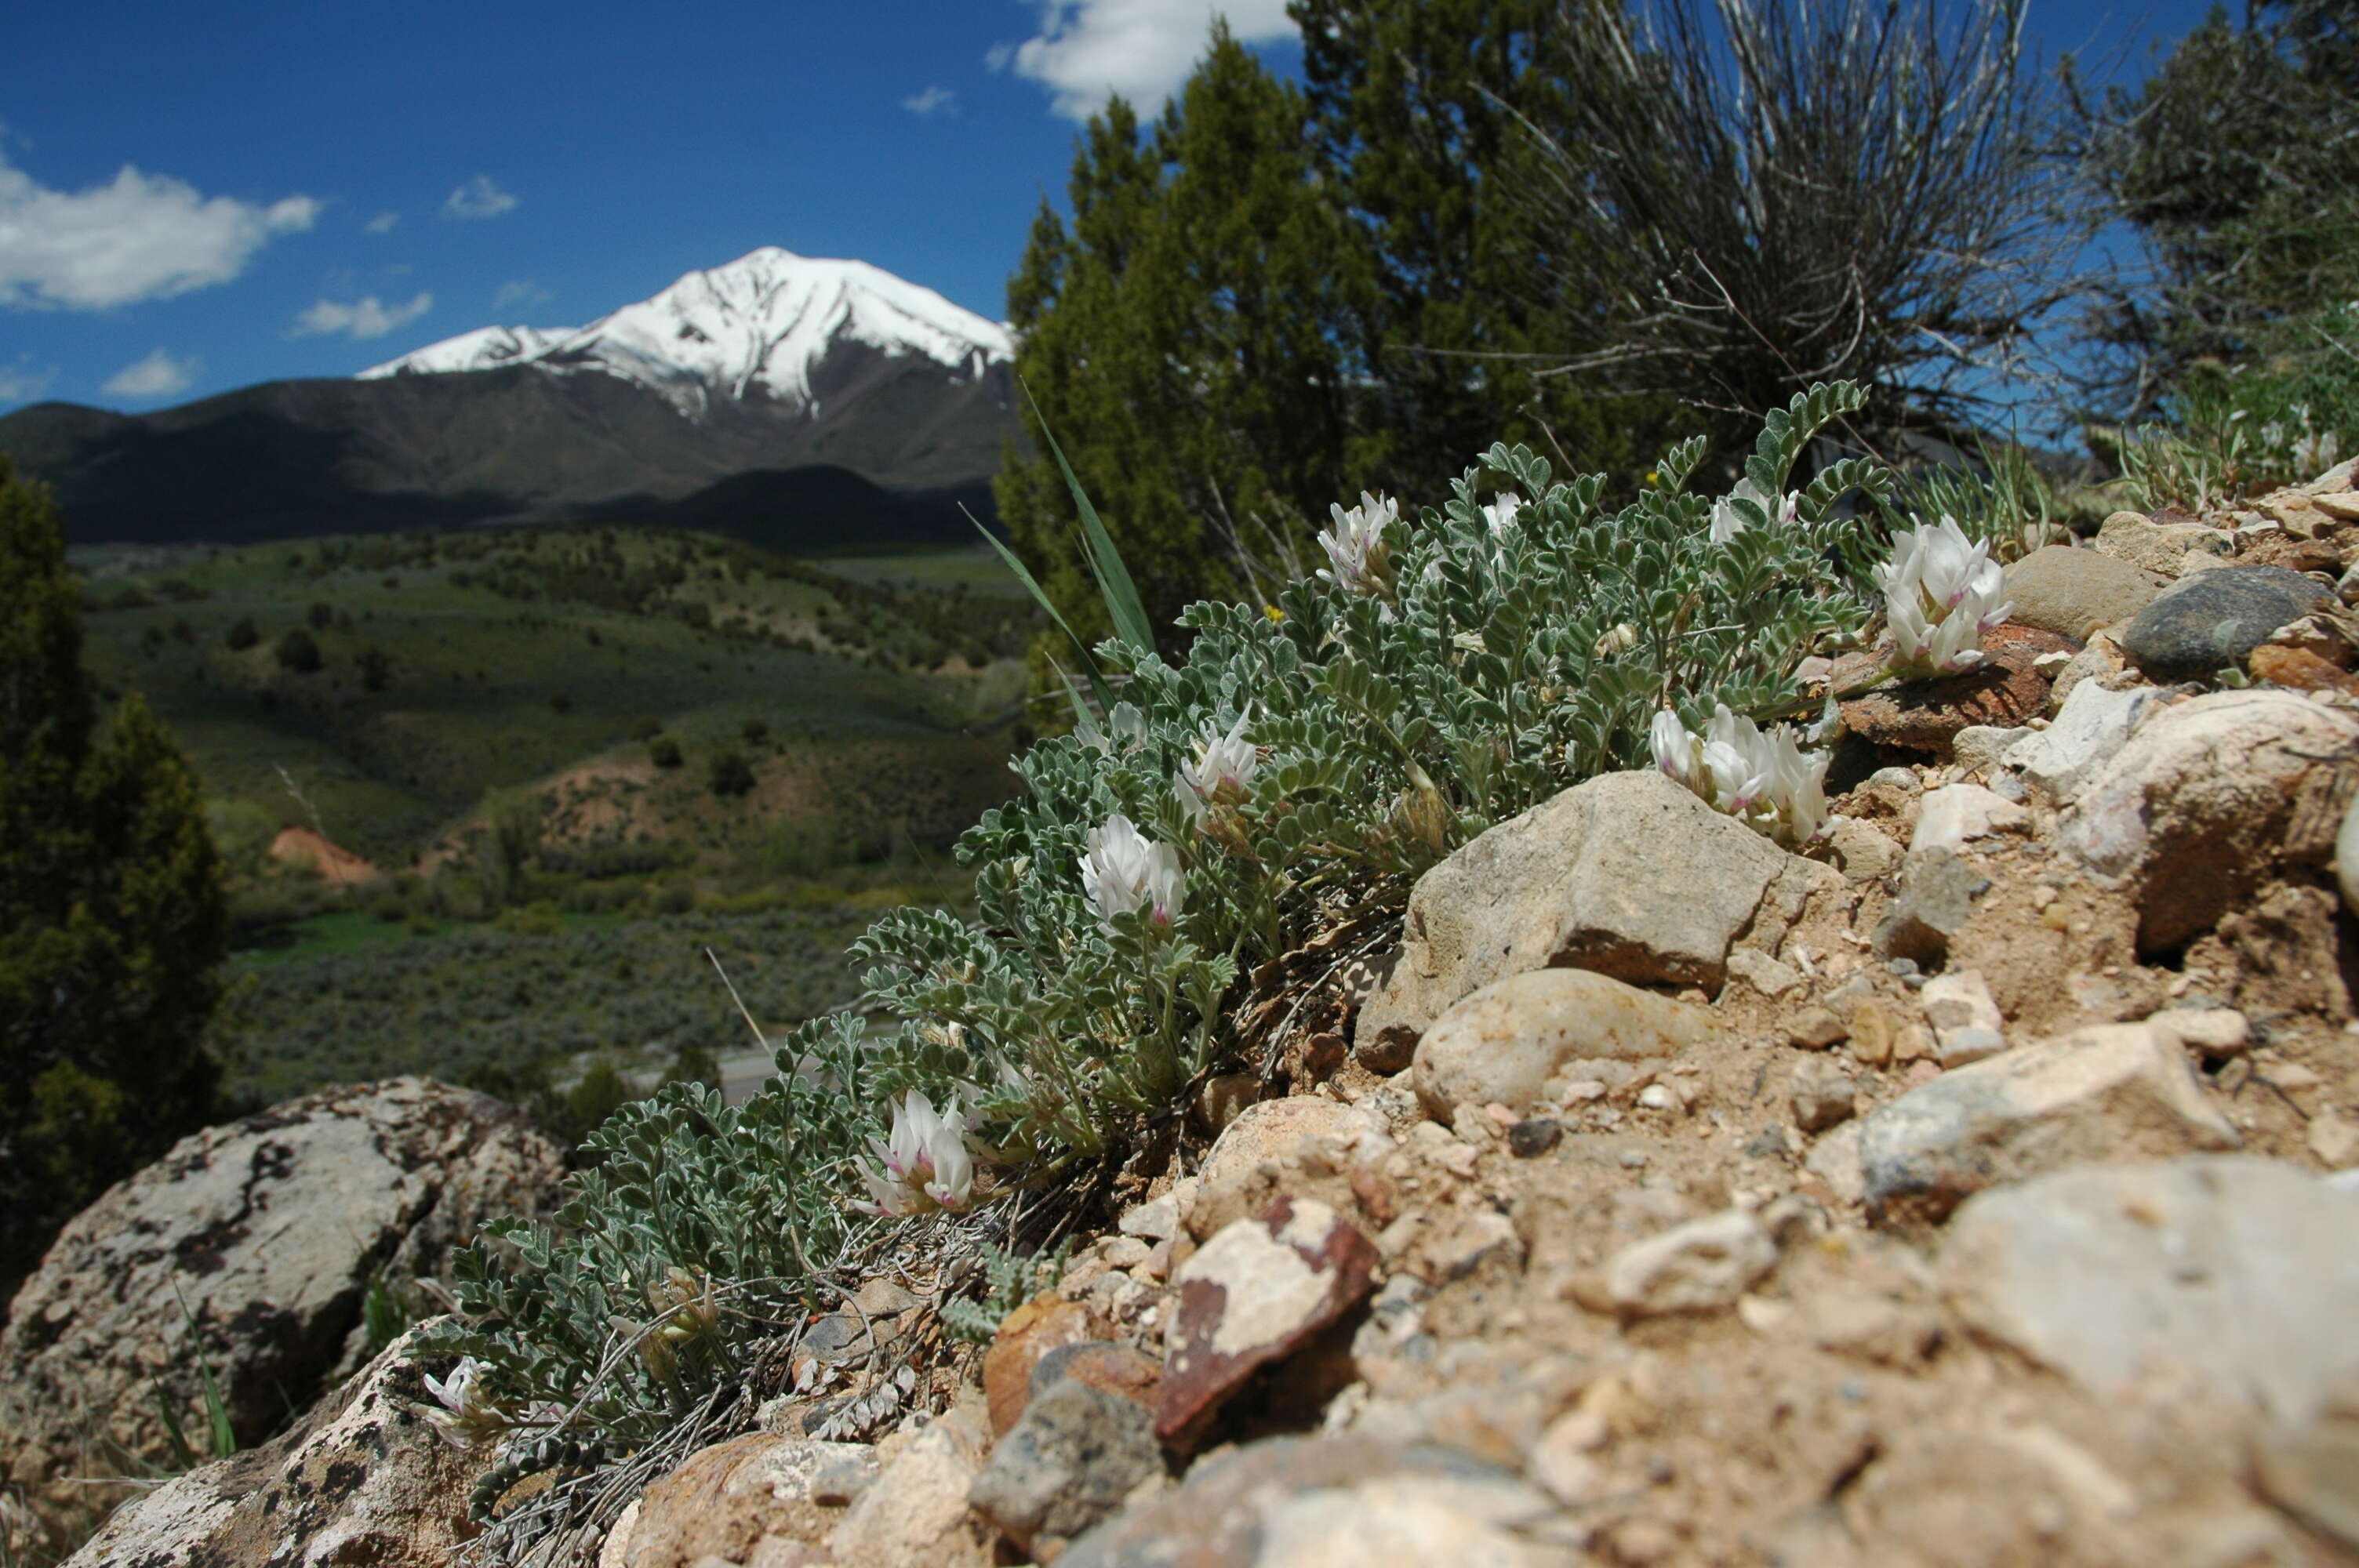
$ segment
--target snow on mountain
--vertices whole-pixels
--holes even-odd
[[[590,372],[614,375],[655,391],[692,419],[703,416],[717,399],[742,401],[757,395],[805,409],[815,404],[811,375],[833,347],[849,341],[893,356],[921,354],[946,367],[954,381],[970,380],[1013,356],[1008,329],[956,306],[939,294],[863,262],[804,257],[766,246],[721,267],[686,275],[662,292],[578,329],[482,328],[361,372],[360,379],[480,370],[530,363],[557,375]]]

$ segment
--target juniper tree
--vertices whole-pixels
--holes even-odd
[[[212,1111],[217,1070],[199,1041],[217,997],[216,968],[226,952],[226,915],[219,858],[207,830],[197,780],[168,734],[136,694],[103,721],[92,681],[83,666],[79,593],[66,568],[59,514],[44,490],[17,479],[0,457],[0,1290],[11,1292],[62,1224],[108,1185],[158,1155]]]

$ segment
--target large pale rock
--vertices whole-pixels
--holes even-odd
[[[1576,1060],[1669,1058],[1710,1037],[1714,1025],[1710,1012],[1582,969],[1543,969],[1523,973],[1484,987],[1452,1006],[1426,1031],[1415,1054],[1415,1082],[1420,1103],[1433,1119],[1448,1123],[1456,1106],[1502,1103],[1519,1112],[1546,1098],[1549,1084],[1567,1063]]]
[[[422,1380],[428,1368],[448,1371],[447,1359],[421,1361],[417,1352],[423,1324],[395,1342],[344,1389],[293,1429],[264,1445],[181,1475],[126,1503],[69,1562],[69,1568],[226,1568],[234,1564],[270,1564],[272,1568],[320,1568],[364,1563],[375,1568],[448,1568],[475,1530],[466,1517],[473,1486],[489,1461],[489,1451],[462,1449],[448,1442],[418,1411],[432,1403]]]
[[[987,1415],[976,1400],[956,1405],[918,1432],[886,1465],[875,1481],[860,1493],[829,1537],[828,1547],[838,1568],[904,1568],[921,1563],[929,1568],[985,1568],[995,1560],[984,1528],[971,1518],[968,1497],[988,1445]]]
[[[2120,511],[2109,515],[2101,525],[2094,546],[2097,551],[2136,568],[2169,579],[2180,578],[2190,551],[2225,557],[2233,547],[2233,539],[2225,531],[2192,521],[2161,522],[2136,512]]]
[[[1874,1111],[1860,1123],[1859,1153],[1864,1199],[1872,1216],[1886,1221],[1938,1221],[1965,1198],[1985,1188],[2085,1162],[2163,1158],[2236,1147],[2238,1135],[2205,1098],[2177,1043],[2144,1023],[2096,1026],[2002,1054],[1943,1075]]]
[[[1518,973],[1549,967],[1584,969],[1637,983],[1721,985],[1730,950],[1741,935],[1756,946],[1775,946],[1813,869],[1654,771],[1593,778],[1483,834],[1420,878],[1408,905],[1403,949],[1390,979],[1358,1014],[1354,1040],[1363,1052],[1409,1044],[1447,1008],[1474,989]],[[1783,877],[1798,886],[1783,899],[1765,898]]]
[[[373,1272],[396,1280],[436,1275],[454,1248],[492,1217],[549,1209],[560,1196],[561,1152],[501,1102],[428,1080],[402,1078],[324,1091],[183,1140],[161,1161],[118,1184],[70,1223],[15,1300],[0,1345],[0,1476],[66,1509],[89,1497],[87,1454],[110,1444],[133,1458],[162,1462],[170,1452],[155,1390],[160,1383],[189,1430],[203,1429],[199,1364],[209,1364],[241,1444],[256,1444],[316,1398],[332,1372],[358,1362],[363,1301]]]
[[[2077,799],[2085,784],[2126,745],[2143,720],[2161,706],[2163,695],[2157,687],[2140,686],[2116,691],[2093,679],[2074,685],[2047,730],[2032,732],[2010,746],[2002,755],[2000,764],[2062,806]]]
[[[2152,600],[2169,578],[2098,550],[2048,545],[2006,568],[2002,598],[2012,605],[2011,622],[2052,632],[2085,643],[2097,631],[2129,620]]]
[[[1250,1105],[1217,1139],[1199,1171],[1183,1222],[1187,1233],[1201,1241],[1238,1219],[1261,1213],[1278,1195],[1299,1195],[1347,1205],[1350,1189],[1345,1173],[1353,1151],[1366,1140],[1383,1138],[1386,1129],[1369,1111],[1317,1096],[1298,1096]]]
[[[2231,906],[2256,888],[2274,871],[2307,778],[2359,742],[2359,719],[2287,691],[2259,688],[2212,693],[2155,712],[2084,789],[2078,814],[2060,831],[2058,844],[2107,884],[2135,886],[2141,911],[2139,943],[2143,951],[2169,950],[2210,929]]]
[[[880,1469],[872,1446],[756,1433],[706,1447],[650,1486],[639,1500],[620,1557],[622,1568],[689,1568],[710,1556],[747,1563],[766,1540],[807,1545],[822,1540],[847,1503],[873,1483]]]
[[[1950,1221],[1940,1259],[1943,1290],[1974,1328],[2106,1395],[2166,1365],[2199,1379],[2223,1399],[2251,1402],[2283,1422],[2308,1420],[2337,1379],[2359,1376],[2359,1195],[2337,1191],[2300,1169],[2260,1158],[2212,1155],[2157,1163],[2071,1169],[1976,1196]]]
[[[1541,1568],[1568,1562],[1564,1547],[1546,1547],[1527,1533],[1556,1511],[1550,1499],[1506,1471],[1448,1447],[1347,1434],[1265,1439],[1194,1466],[1183,1485],[1151,1503],[1127,1510],[1076,1541],[1059,1561],[1061,1568],[1349,1568],[1381,1563],[1388,1568]]]

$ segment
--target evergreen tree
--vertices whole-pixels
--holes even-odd
[[[1539,66],[1540,47],[1557,10],[1556,0],[1293,0],[1288,8],[1302,32],[1307,99],[1317,150],[1375,284],[1355,325],[1359,352],[1372,377],[1357,416],[1380,446],[1382,476],[1391,487],[1424,502],[1438,499],[1475,454],[1495,440],[1525,441],[1589,470],[1622,474],[1667,438],[1669,407],[1663,400],[1613,396],[1601,379],[1535,374],[1591,334],[1554,289],[1547,308],[1534,308],[1527,280],[1543,266],[1506,193],[1546,177],[1525,125],[1560,126],[1569,119],[1568,81]]]
[[[203,1124],[212,1107],[217,1069],[199,1042],[218,994],[214,970],[226,952],[226,915],[218,856],[206,827],[197,781],[167,734],[136,695],[102,725],[92,684],[82,665],[79,596],[67,568],[55,504],[0,457],[0,1292],[12,1292],[62,1223],[107,1186],[158,1155],[177,1138]]]
[[[2157,267],[2153,286],[2110,299],[2096,326],[2096,340],[2119,351],[2111,399],[2125,416],[2141,416],[2198,361],[2242,361],[2262,352],[2329,360],[2347,383],[2348,351],[2330,349],[2304,324],[2313,312],[2359,297],[2359,3],[2350,0],[2267,0],[2234,26],[2221,8],[2179,42],[2160,69],[2134,92],[2112,91],[2101,108],[2082,103],[2087,168],[2113,209],[2141,230]]]
[[[1203,62],[1151,132],[1119,98],[1087,124],[1071,177],[1071,226],[1044,202],[1008,299],[1020,343],[1016,368],[1119,545],[1154,624],[1163,628],[1191,600],[1268,591],[1318,554],[1313,538],[1332,503],[1349,497],[1369,471],[1348,416],[1350,308],[1364,288],[1343,222],[1305,143],[1305,104],[1221,27]],[[1072,543],[1074,508],[1044,446],[1033,457],[1013,456],[995,485],[1000,514],[1050,596],[1084,637],[1111,630]]]

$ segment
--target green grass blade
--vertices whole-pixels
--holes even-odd
[[[1029,390],[1024,385],[1025,394],[1080,514],[1086,557],[1118,638],[1144,653],[1156,646],[1152,627],[1134,582],[1118,550],[1062,452]]]
[[[169,1393],[159,1379],[151,1385],[164,1426],[168,1447],[176,1468],[183,1473],[198,1466],[199,1461],[188,1441]]]
[[[225,1458],[237,1452],[236,1439],[209,1361],[202,1351],[198,1323],[176,1283],[175,1292],[190,1333],[191,1349],[195,1357],[209,1422],[209,1439],[212,1458]]]
[[[961,503],[962,511],[1070,642],[1102,708],[1110,712],[1114,700],[1111,689],[1087,643],[1078,635],[1017,556]]]

